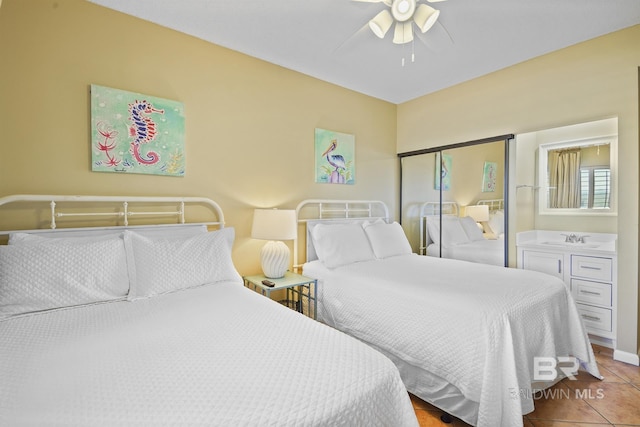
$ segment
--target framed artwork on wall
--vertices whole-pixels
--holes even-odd
[[[497,163],[493,162],[485,162],[483,170],[483,177],[482,192],[495,192],[496,190],[497,167]]]
[[[451,155],[446,154],[442,154],[439,152],[436,153],[435,178],[435,184],[434,186],[435,190],[440,190],[442,186],[442,191],[446,191],[450,190],[451,184],[452,160]]]
[[[95,85],[91,85],[91,163],[92,171],[103,172],[149,174],[172,176],[184,176],[185,170],[184,105],[179,102],[122,90]]]
[[[319,183],[342,184],[354,184],[355,180],[355,137],[354,135],[316,128],[315,131],[315,182]]]

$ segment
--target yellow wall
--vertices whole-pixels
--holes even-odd
[[[0,11],[0,196],[15,194],[182,195],[209,197],[219,202],[226,213],[227,225],[237,228],[234,261],[242,274],[259,272],[259,249],[265,242],[249,239],[253,207],[274,207],[293,208],[304,198],[376,198],[387,202],[395,213],[398,172],[396,153],[396,106],[309,77],[82,0],[5,0]],[[186,107],[186,174],[183,178],[90,172],[90,125],[89,84],[96,84],[181,101]],[[352,185],[314,184],[314,129],[318,127],[356,135],[356,183]]]
[[[398,151],[403,152],[511,133],[517,134],[618,116],[618,181],[620,185],[617,228],[619,248],[618,349],[635,354],[638,350],[638,195],[639,191],[638,70],[640,63],[640,25],[542,56],[499,71],[411,101],[398,106]]]

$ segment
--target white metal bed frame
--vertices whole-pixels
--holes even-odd
[[[420,241],[418,253],[421,255],[426,255],[428,243],[426,223],[429,217],[439,216],[440,214],[448,216],[459,216],[459,205],[455,202],[426,202],[421,205],[419,217],[419,223]]]
[[[475,204],[478,205],[486,205],[489,207],[489,211],[493,213],[493,212],[504,209],[504,199],[486,199],[484,200],[480,200]]]
[[[44,231],[50,232],[58,229],[56,219],[66,217],[89,217],[114,218],[122,221],[122,225],[91,227],[81,227],[82,230],[155,227],[159,225],[166,226],[177,226],[187,224],[202,224],[208,226],[224,227],[224,215],[220,206],[213,200],[202,197],[164,197],[142,196],[106,196],[86,195],[82,196],[66,195],[13,195],[0,198],[0,208],[12,204],[26,204],[30,206],[48,202],[50,211],[50,228],[33,230],[0,230],[0,235],[21,231],[27,231],[31,232]],[[213,221],[188,223],[185,218],[185,208],[196,205],[206,206],[215,220]],[[134,217],[175,217],[178,223],[130,225],[129,218]],[[145,210],[138,205],[151,205],[176,206],[176,210],[171,211]],[[71,204],[84,211],[78,212],[65,212],[60,209],[66,204]],[[119,209],[115,211],[105,211],[105,205]],[[69,231],[78,230],[78,228],[65,228],[61,230]],[[100,207],[103,211],[97,211]]]
[[[307,227],[307,223],[311,221],[318,222],[335,222],[353,219],[382,219],[386,221],[390,219],[388,206],[383,202],[378,200],[348,200],[326,199],[308,199],[300,202],[296,208],[296,215],[298,226],[304,225],[305,230],[304,232],[306,243],[305,260],[311,240],[308,233]],[[298,269],[303,265],[299,263],[299,249],[300,231],[298,230],[294,243],[294,258],[293,263],[294,269]]]

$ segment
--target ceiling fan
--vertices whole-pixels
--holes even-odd
[[[393,43],[402,44],[411,42],[414,39],[412,26],[414,22],[418,28],[422,33],[426,33],[437,21],[440,11],[435,9],[428,5],[423,3],[419,3],[419,0],[354,0],[352,1],[375,3],[383,3],[389,7],[389,10],[385,9],[380,12],[372,19],[368,23],[370,29],[379,38],[383,39],[395,20],[395,26],[393,39]],[[427,2],[432,3],[440,2],[445,0],[426,0]]]

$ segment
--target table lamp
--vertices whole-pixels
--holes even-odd
[[[483,225],[480,223],[484,222],[489,221],[489,209],[488,205],[470,205],[472,206],[467,206],[465,211],[467,216],[472,217],[477,224],[479,228],[483,229]]]
[[[262,268],[264,275],[268,278],[279,278],[283,277],[289,265],[290,255],[290,250],[283,240],[290,240],[295,239],[297,230],[296,223],[296,215],[295,210],[263,209],[255,209],[253,219],[251,237],[257,239],[268,240],[261,250],[260,255]]]

